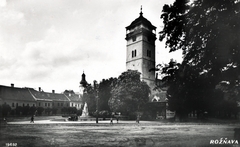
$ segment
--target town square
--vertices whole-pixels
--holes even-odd
[[[171,147],[234,146],[239,146],[240,136],[240,39],[240,0],[127,0],[100,0],[96,1],[90,0],[50,0],[0,0],[0,135],[0,146],[11,147],[15,146],[32,147],[52,146],[79,147],[116,147]]]
[[[240,127],[236,121],[229,122],[218,122],[218,123],[210,121],[206,122],[192,122],[178,123],[162,121],[142,121],[138,124],[134,121],[119,120],[119,123],[115,119],[112,126],[109,120],[101,121],[97,124],[93,121],[88,121],[68,122],[60,121],[40,120],[43,119],[56,119],[61,117],[47,117],[45,118],[35,118],[37,119],[34,124],[29,123],[28,118],[21,121],[12,122],[5,126],[1,125],[1,130],[0,132],[1,138],[0,142],[1,146],[36,146],[40,147],[45,146],[91,146],[95,147],[102,146],[115,146],[124,147],[128,146],[135,147],[155,146],[153,147],[174,146],[185,146],[189,147],[196,146],[238,146],[239,144],[235,143],[234,133],[236,132],[233,130]],[[221,143],[220,145],[220,140],[233,141],[233,143],[229,142]],[[211,140],[215,142],[210,143]]]

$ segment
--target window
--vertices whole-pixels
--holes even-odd
[[[138,51],[134,50],[132,52],[132,58],[135,57],[136,57],[137,52]]]
[[[59,102],[58,105],[59,106],[60,106]]]
[[[72,102],[72,108],[74,104]]]
[[[23,102],[23,108],[25,106]]]
[[[39,101],[39,106],[41,106],[41,103]]]
[[[136,41],[136,36],[133,36],[132,39],[133,42]]]
[[[45,103],[45,108],[47,105],[47,103]]]
[[[18,103],[16,103],[16,107],[18,107]]]
[[[12,103],[12,107],[14,107],[14,103]]]
[[[54,106],[54,103],[52,103],[52,106]]]
[[[33,104],[33,107],[35,107],[35,104]]]
[[[63,106],[63,103],[61,103],[61,106]]]
[[[151,51],[149,50],[147,50],[147,57],[151,57]]]
[[[48,103],[48,108],[50,105],[50,103]]]

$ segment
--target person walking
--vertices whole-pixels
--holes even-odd
[[[113,125],[113,120],[111,116],[110,121],[110,125]]]
[[[139,116],[137,116],[136,122],[139,123]]]
[[[30,123],[34,123],[34,115],[32,115]]]
[[[117,119],[117,124],[119,120],[119,117],[115,118]]]
[[[7,124],[7,121],[5,117],[3,118],[4,124]]]

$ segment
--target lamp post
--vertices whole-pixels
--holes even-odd
[[[96,80],[94,80],[94,87],[96,98],[96,123],[98,123],[98,102],[99,98],[98,93],[99,91],[98,90],[99,86],[98,88],[99,85],[98,85]]]
[[[98,123],[98,102],[99,96],[98,98],[98,93],[97,91],[96,100],[96,123]]]

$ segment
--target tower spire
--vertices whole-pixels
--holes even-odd
[[[142,6],[141,4],[140,12],[140,16],[142,16],[143,15],[142,10]]]
[[[85,72],[83,70],[82,78],[80,82],[80,86],[81,84],[84,88],[87,84],[87,82],[85,77],[87,76],[83,73]]]

